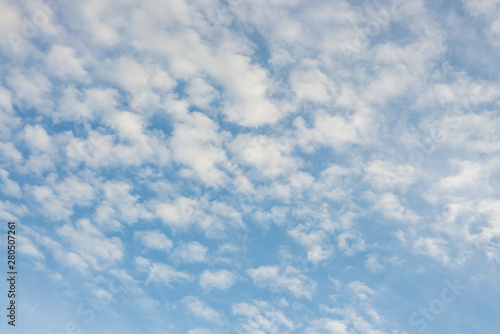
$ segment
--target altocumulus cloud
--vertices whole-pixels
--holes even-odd
[[[21,281],[19,331],[29,333],[60,333],[74,327],[84,332],[157,333],[412,333],[421,329],[423,319],[428,333],[497,333],[500,323],[495,315],[500,294],[496,281],[500,258],[500,69],[498,65],[500,3],[496,1],[325,1],[208,1],[196,0],[24,1],[0,0],[0,216],[3,221],[17,220],[20,274],[37,279]],[[444,281],[461,283],[460,295],[448,304],[439,294]],[[420,310],[442,305],[426,318]]]

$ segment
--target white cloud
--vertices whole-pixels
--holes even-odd
[[[120,3],[115,1],[108,3],[102,3],[98,1],[90,1],[80,4],[81,7],[77,9],[81,14],[81,25],[92,37],[88,39],[93,43],[104,46],[112,46],[117,44],[121,40],[120,36],[117,32],[110,24],[106,23],[106,18],[111,19],[110,14],[114,12],[111,9],[112,7],[114,11],[122,8],[122,6],[118,7]]]
[[[170,146],[172,150],[174,160],[188,167],[180,174],[190,177],[195,177],[199,179],[209,186],[217,186],[225,183],[227,175],[220,169],[227,165],[227,158],[225,152],[221,147],[223,136],[218,131],[218,127],[216,123],[206,116],[198,112],[194,112],[186,117],[184,122],[176,124],[173,134],[170,140]]]
[[[135,257],[134,260],[135,265],[137,265],[140,271],[148,270],[148,272],[151,265],[151,262],[147,259],[143,257],[139,256],[137,257]]]
[[[427,255],[436,259],[446,264],[450,262],[449,251],[446,246],[447,242],[441,238],[427,237],[421,237],[414,241],[413,248],[416,253],[423,254]]]
[[[269,211],[265,211],[257,210],[255,213],[255,217],[258,223],[263,224],[265,224],[274,223],[278,225],[282,225],[286,222],[287,216],[289,212],[289,208],[285,207],[274,207]]]
[[[214,332],[207,328],[201,327],[196,327],[198,328],[190,329],[188,332],[188,334],[213,334]]]
[[[181,299],[186,305],[190,312],[197,317],[202,319],[208,322],[219,323],[221,322],[221,314],[209,305],[208,303],[204,302],[193,296],[188,296]]]
[[[497,10],[498,5],[498,1],[494,0],[481,0],[477,1],[465,0],[463,2],[472,15],[478,16],[479,15],[494,15]]]
[[[308,127],[304,119],[300,116],[295,119],[294,124],[297,130],[296,134],[297,142],[305,151],[312,151],[319,145],[330,147],[341,152],[345,150],[350,146],[355,144],[368,143],[369,133],[374,131],[372,121],[373,116],[369,110],[362,110],[351,116],[345,117],[339,114],[333,114],[323,111],[317,111],[314,115],[314,119],[312,123],[312,127]]]
[[[98,215],[97,218],[99,223],[106,223],[107,219],[111,218],[116,219],[119,223],[124,222],[128,224],[136,223],[140,219],[148,219],[152,217],[152,214],[138,201],[139,197],[130,193],[134,189],[130,184],[123,182],[118,182],[108,181],[102,185],[104,201],[103,200],[100,207],[108,213],[103,216]]]
[[[500,212],[499,183],[500,124],[498,114],[500,87],[496,82],[496,59],[500,33],[500,5],[486,0],[437,7],[424,1],[355,3],[347,1],[211,1],[205,0],[52,2],[54,12],[45,24],[32,23],[45,5],[34,0],[19,2],[0,0],[0,46],[6,65],[0,68],[6,88],[0,87],[0,192],[10,201],[0,200],[0,217],[34,224],[37,216],[50,223],[33,226],[34,232],[20,235],[22,249],[35,270],[44,271],[63,288],[61,306],[77,295],[110,297],[99,288],[110,273],[119,271],[130,280],[129,268],[148,285],[144,292],[137,282],[127,301],[148,312],[152,332],[216,333],[226,324],[224,305],[233,305],[230,322],[242,333],[382,333],[398,331],[398,325],[380,315],[392,313],[381,292],[358,281],[318,289],[331,268],[328,263],[335,255],[350,263],[340,275],[350,281],[354,272],[381,273],[400,263],[399,257],[410,251],[449,269],[461,264],[466,272],[473,257],[475,270],[499,261]],[[226,295],[227,300],[207,301],[178,289],[175,300],[167,300],[168,320],[161,319],[158,286],[185,283],[191,294]],[[278,244],[262,246],[271,261],[278,254],[282,263],[268,266],[251,247],[278,240]],[[273,305],[252,299],[267,292],[286,294]],[[25,35],[28,24],[36,30],[19,45],[11,45],[13,33]],[[242,272],[254,283],[248,290],[234,289]],[[316,265],[314,272],[291,267],[304,260]],[[69,283],[70,273],[57,267],[68,267],[84,277]],[[422,150],[423,158],[418,164],[411,160],[416,150]],[[181,315],[195,317],[199,323],[187,324]],[[136,241],[143,254],[130,254]],[[380,311],[370,303],[376,294]],[[213,321],[211,329],[203,328],[203,321]],[[110,329],[118,317],[108,317]],[[479,78],[490,70],[492,78]],[[402,242],[390,243],[394,235]],[[409,273],[401,266],[402,278]],[[158,222],[166,224],[155,231]]]
[[[259,66],[252,64],[250,58],[242,55],[228,54],[221,57],[220,62],[216,68],[217,72],[213,71],[213,75],[223,82],[228,93],[226,100],[224,111],[229,120],[244,126],[260,126],[264,124],[275,123],[278,119],[282,117],[282,112],[278,106],[268,96],[267,90],[272,88],[272,84],[269,79],[267,71]]]
[[[29,238],[25,237],[25,236],[20,235],[16,237],[19,244],[19,252],[20,252],[25,255],[38,259],[44,259],[45,257],[44,255]]]
[[[493,154],[500,151],[500,134],[496,130],[500,125],[500,121],[493,111],[486,111],[479,113],[469,112],[471,113],[458,112],[448,113],[436,119],[430,119],[425,121],[424,128],[428,133],[434,134],[440,147],[443,146],[461,150],[468,152],[476,152]]]
[[[41,205],[41,214],[54,221],[65,220],[69,218],[74,212],[74,205],[86,206],[90,205],[95,197],[95,190],[91,184],[83,182],[74,176],[69,176],[69,177],[60,182],[52,181],[50,185],[35,186],[29,187],[34,198]],[[53,173],[52,176],[47,180],[53,180],[55,176]]]
[[[288,233],[291,236],[298,242],[308,248],[307,255],[308,260],[314,262],[312,263],[317,263],[331,258],[333,254],[333,250],[328,241],[329,239],[327,232],[321,229],[316,229],[310,224],[305,225],[300,223],[299,225],[289,230]]]
[[[200,108],[208,108],[211,102],[220,96],[219,92],[211,85],[201,78],[195,78],[190,81],[186,91],[189,96],[190,103]]]
[[[90,254],[83,254],[81,256],[72,250],[83,248],[86,249],[86,242],[95,242],[97,239],[101,239],[98,231],[93,231],[96,236],[89,236],[88,233],[81,233],[81,229],[89,229],[88,225],[89,221],[80,221],[79,224],[84,226],[79,227],[79,231],[75,232],[75,228],[73,226],[65,225],[56,229],[56,235],[60,230],[64,236],[68,235],[69,239],[65,241],[72,244],[70,246],[71,250],[66,249],[58,242],[49,236],[41,234],[28,227],[25,227],[25,233],[33,239],[37,244],[46,248],[53,253],[54,257],[60,264],[78,271],[79,273],[88,275],[89,273],[90,261],[96,266],[97,260]],[[121,245],[118,240],[115,239],[116,245]],[[112,244],[110,249],[115,248]],[[94,227],[90,227],[91,231]],[[103,243],[107,243],[106,239]],[[91,252],[95,252],[92,248]],[[93,268],[99,270],[101,268]],[[107,248],[107,245],[102,246]],[[102,240],[97,240],[99,242]]]
[[[105,134],[110,132],[108,128],[102,128],[98,131],[89,130],[86,138],[70,136],[65,148],[66,154],[71,166],[77,166],[83,163],[93,169],[99,170],[103,167],[120,167],[137,166],[149,162],[165,166],[170,162],[170,154],[162,135],[157,132],[150,134],[146,134],[145,125],[141,117],[131,112],[113,112],[113,91],[93,91],[90,97],[86,98],[84,109],[89,108],[103,110],[111,115],[101,115],[105,124],[114,130],[114,134]]]
[[[412,223],[417,221],[419,217],[411,210],[404,207],[401,203],[397,195],[391,193],[375,194],[371,192],[366,192],[365,197],[370,200],[373,204],[373,209],[378,211],[382,213],[384,217],[406,223],[408,222]]]
[[[239,162],[244,165],[248,165],[253,167],[262,175],[268,178],[274,178],[296,169],[299,165],[299,160],[291,156],[294,147],[288,142],[284,140],[278,140],[271,137],[261,135],[255,136],[244,134],[236,137],[231,144],[231,150],[236,155]]]
[[[142,119],[139,115],[129,112],[118,112],[113,114],[110,121],[111,121],[112,126],[116,131],[118,135],[122,140],[129,141],[133,143],[140,145],[142,150],[152,150],[147,143],[148,137],[144,133],[144,123]]]
[[[173,258],[185,263],[192,263],[203,262],[205,261],[208,248],[195,241],[187,243],[182,243],[171,252]]]
[[[335,164],[332,164],[321,171],[320,175],[315,183],[313,184],[310,196],[321,198],[324,197],[333,200],[338,200],[350,198],[350,193],[352,190],[350,189],[349,180],[357,174],[357,166],[351,166],[349,168]]]
[[[359,281],[354,281],[349,283],[346,287],[352,291],[358,299],[362,301],[366,301],[370,296],[375,294],[375,291],[370,288],[363,283]]]
[[[369,161],[364,168],[365,173],[364,178],[375,187],[376,190],[396,189],[405,191],[409,186],[416,182],[416,168],[409,164],[397,164],[390,161],[378,160]]]
[[[339,329],[341,334],[345,327],[341,324],[347,326],[347,333],[353,332],[377,334],[381,334],[389,332],[389,329],[384,329],[384,323],[388,322],[379,313],[368,304],[363,305],[359,305],[359,307],[347,306],[344,308],[330,308],[323,307],[324,310],[332,314],[336,317],[341,317],[344,319],[336,323],[330,323],[333,327],[333,329]],[[393,327],[400,327],[396,325]]]
[[[379,259],[377,254],[368,254],[367,258],[365,262],[365,268],[374,273],[382,271],[385,267],[384,265],[379,262]]]
[[[146,248],[169,252],[172,247],[173,247],[173,243],[166,235],[156,230],[151,231],[134,231],[134,238],[138,239]]]
[[[220,236],[228,229],[245,229],[241,213],[236,209],[222,202],[214,200],[209,202],[205,199],[200,203],[206,208],[207,214],[204,219],[199,221],[200,227],[204,230],[207,237],[215,238],[219,235]]]
[[[295,93],[298,100],[307,100],[319,103],[325,103],[331,100],[336,94],[336,86],[334,82],[318,68],[318,65],[311,61],[305,61],[303,65],[293,70],[290,76],[290,83],[292,91]]]
[[[53,106],[53,102],[49,95],[52,90],[52,83],[41,73],[34,71],[30,73],[24,74],[17,70],[13,70],[6,79],[9,86],[12,90],[17,100],[30,107],[35,108],[41,112],[46,114],[50,113]]]
[[[256,285],[262,288],[268,288],[272,290],[291,292],[296,298],[304,298],[311,299],[316,289],[317,283],[309,279],[302,273],[296,269],[290,266],[287,266],[283,268],[279,268],[278,266],[262,266],[255,269],[251,268],[246,271]]]
[[[339,250],[343,251],[346,256],[352,256],[356,254],[365,250],[366,246],[364,239],[359,235],[355,233],[351,232],[340,233],[337,238],[338,240],[338,244],[337,246]]]
[[[190,274],[176,270],[171,266],[160,263],[153,263],[150,270],[146,283],[147,285],[151,282],[157,282],[167,286],[171,288],[171,283],[176,282],[187,282],[192,281],[193,278]]]
[[[18,38],[22,38],[18,33],[20,32],[22,25],[22,21],[21,14],[15,6],[3,0],[0,4],[0,31],[2,35],[8,37],[1,40],[2,49],[10,51],[12,50],[16,53],[20,51],[18,47],[16,42]]]
[[[175,230],[188,231],[192,225],[198,226],[205,234],[208,238],[215,238],[223,236],[227,229],[240,229],[244,227],[241,215],[238,211],[226,204],[215,200],[209,202],[205,196],[199,200],[183,197],[177,197],[174,201],[156,204],[156,216],[163,220],[163,222]]]
[[[120,87],[125,89],[131,94],[136,92],[139,88],[143,86],[150,75],[149,74],[144,66],[133,59],[124,57],[122,57],[115,61],[109,63],[109,75],[112,80],[117,83]]]
[[[55,185],[54,188],[60,197],[66,199],[64,200],[70,201],[74,204],[82,206],[90,204],[95,195],[95,191],[92,185],[88,183],[84,182],[73,176],[70,176],[61,182]]]
[[[235,284],[237,280],[237,276],[233,273],[225,269],[214,271],[205,270],[200,276],[200,285],[205,291],[209,291],[213,289],[227,290],[231,288]]]
[[[63,94],[59,101],[58,109],[58,113],[53,116],[57,120],[66,120],[73,121],[92,120],[100,117],[104,118],[113,113],[118,105],[117,99],[118,97],[118,93],[115,89],[107,88],[106,89],[92,88],[80,90],[71,85],[63,89]]]
[[[36,151],[47,152],[51,152],[54,148],[51,139],[44,128],[39,125],[32,126],[28,125],[24,127],[24,134],[25,140],[32,149]]]
[[[70,47],[61,45],[52,45],[51,49],[48,53],[46,59],[47,68],[48,68],[50,72],[58,76],[63,79],[71,79],[84,80],[88,75],[87,71],[84,68],[82,60],[77,58],[75,54],[75,50]]]
[[[320,318],[322,319],[317,319],[311,322],[311,323],[304,333],[309,334],[318,334],[322,333],[339,334],[349,334],[347,325],[341,321],[327,318]]]
[[[178,197],[174,202],[170,203],[161,203],[157,205],[156,210],[156,216],[163,220],[164,223],[174,228],[179,229],[187,229],[194,221],[200,214],[198,207],[197,209],[198,204],[195,200],[183,197]]]
[[[0,142],[0,160],[3,164],[8,163],[8,164],[13,163],[17,164],[24,160],[21,154],[17,149],[13,143],[11,142],[3,143],[5,142]]]
[[[70,207],[69,209],[64,202],[58,198],[50,188],[46,186],[34,186],[31,191],[36,201],[43,205],[43,209],[42,214],[55,220],[63,220],[68,218],[73,212]]]
[[[79,261],[84,261],[86,265],[96,270],[101,270],[105,267],[116,263],[122,260],[124,255],[123,250],[123,245],[120,239],[116,237],[108,238],[101,232],[88,220],[82,219],[73,224],[66,224],[56,229],[56,233],[63,241],[69,245],[70,249],[78,255]],[[75,256],[69,253],[66,255],[70,259]]]
[[[487,180],[488,174],[484,172],[487,167],[482,164],[476,162],[468,161],[461,161],[456,164],[459,166],[460,170],[456,175],[450,176],[445,177],[440,180],[439,185],[447,191],[454,192],[465,189],[469,191],[476,187],[480,184],[483,185]]]
[[[1,192],[5,195],[14,197],[18,198],[20,197],[22,193],[18,183],[17,182],[10,179],[9,178],[9,172],[3,169],[0,169],[0,178],[1,182],[0,186],[1,188]]]
[[[161,96],[175,87],[176,81],[172,79],[169,73],[158,64],[153,65],[149,64],[141,64],[134,59],[122,57],[117,60],[109,62],[103,69],[107,74],[108,79],[120,87],[127,91],[129,98],[129,106],[132,110],[143,113],[144,109],[148,109],[158,105],[161,100]]]
[[[500,33],[500,18],[499,20],[500,7],[496,0],[479,0],[481,1],[464,0],[463,2],[467,11],[476,19],[480,19],[484,23],[484,28],[483,28],[492,44],[498,47],[500,45],[497,40]]]
[[[141,292],[141,288],[139,286],[139,282],[132,277],[126,270],[122,269],[111,269],[110,271],[109,269],[109,274],[113,277],[118,280],[121,285],[125,290],[130,292],[133,293],[139,293]]]
[[[261,334],[270,333],[274,334],[293,331],[295,328],[294,322],[287,317],[281,311],[276,309],[271,305],[265,302],[259,301],[254,301],[252,304],[248,303],[239,303],[232,306],[232,314],[242,319],[237,328],[238,333],[257,333]]]
[[[0,86],[0,139],[9,139],[14,131],[20,125],[21,121],[15,114],[12,104],[12,95],[10,91]]]

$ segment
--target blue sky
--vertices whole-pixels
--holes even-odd
[[[337,334],[498,333],[500,238],[500,71],[497,59],[500,48],[500,1],[469,1],[244,1],[240,0],[142,1],[15,1],[0,0],[0,218],[18,221],[18,317],[15,331],[2,320],[2,332],[57,334],[66,333],[198,333],[333,333]]]

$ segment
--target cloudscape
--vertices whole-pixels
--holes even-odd
[[[429,1],[235,0],[0,0],[0,240],[2,333],[65,334],[220,334],[331,333],[335,334],[500,333],[499,301],[500,229],[500,0]]]

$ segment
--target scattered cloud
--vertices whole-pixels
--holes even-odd
[[[152,231],[138,231],[134,232],[134,237],[142,243],[146,248],[163,251],[168,253],[173,246],[173,242],[165,235],[157,230]]]
[[[237,281],[237,275],[230,271],[225,269],[214,271],[205,270],[200,276],[199,283],[202,288],[207,292],[213,289],[226,290],[230,289]]]
[[[429,303],[428,296],[440,286],[437,277],[463,276],[463,283],[482,277],[483,290],[463,292],[463,305],[481,305],[475,309],[450,306],[438,321],[427,320],[428,331],[460,333],[471,327],[488,334],[498,328],[498,320],[483,309],[499,298],[495,277],[500,261],[500,116],[500,94],[498,56],[500,45],[500,4],[489,0],[442,3],[383,1],[207,1],[203,0],[141,1],[0,1],[0,52],[2,59],[0,91],[0,220],[17,222],[16,245],[26,275],[42,278],[26,284],[27,294],[28,316],[46,321],[19,323],[21,332],[60,332],[69,329],[43,313],[40,302],[60,316],[105,332],[136,333],[147,327],[156,333],[382,333],[404,333],[418,330],[409,316]],[[93,311],[107,313],[108,317],[91,316]]]
[[[247,272],[254,283],[259,287],[264,288],[268,288],[272,290],[284,291],[290,293],[297,298],[304,298],[311,299],[317,287],[317,283],[307,278],[308,277],[298,270],[290,266],[286,266],[284,269],[277,266],[260,266],[262,267],[248,269]]]

